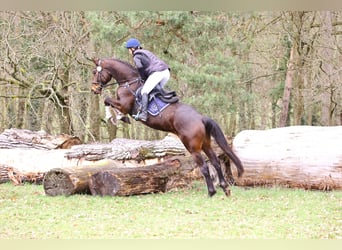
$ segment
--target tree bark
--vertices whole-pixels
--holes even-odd
[[[166,192],[167,190],[167,184],[171,176],[175,174],[180,166],[180,160],[174,160],[172,161],[166,161],[165,163],[147,167],[129,168],[119,168],[111,170],[103,171],[94,174],[90,177],[89,184],[90,191],[92,195],[98,195],[103,196],[107,195],[112,196],[126,196],[151,193]]]
[[[333,83],[335,82],[333,78],[333,67],[332,63],[334,60],[334,38],[332,35],[332,17],[330,11],[320,11],[322,21],[321,34],[322,38],[321,53],[321,71],[322,69],[321,76],[322,91],[321,108],[321,124],[325,126],[332,125],[333,105],[331,101],[333,96]]]
[[[294,66],[293,62],[294,58],[294,49],[295,51],[294,44],[293,44],[291,48],[290,55],[286,77],[284,89],[284,91],[282,103],[283,103],[281,115],[279,123],[279,127],[283,127],[286,126],[288,118],[290,99],[292,87],[292,86]]]
[[[342,126],[332,127],[293,126],[262,131],[253,130],[246,130],[241,132],[235,137],[233,142],[234,150],[239,157],[245,169],[243,177],[236,180],[237,184],[243,186],[272,185],[277,185],[296,188],[327,190],[342,190]]]
[[[8,167],[4,165],[0,164],[0,184],[3,183],[10,181],[8,174]]]
[[[185,157],[180,159],[172,157],[164,162],[144,167],[125,168],[122,164],[114,162],[109,162],[95,164],[91,166],[87,166],[68,168],[56,168],[52,169],[46,173],[43,182],[45,193],[50,196],[64,195],[68,196],[73,194],[88,193],[103,195],[127,195],[157,192],[164,192],[173,189],[186,186],[194,179],[198,179],[199,173],[193,171],[195,167],[191,162],[191,157]]]
[[[184,155],[186,151],[184,146],[179,139],[173,136],[166,136],[164,139],[160,140],[149,141],[145,140],[137,140],[121,138],[117,138],[110,143],[102,144],[87,144],[77,145],[73,147],[70,151],[65,154],[68,159],[76,159],[83,158],[86,160],[92,160],[92,161],[104,159],[121,160],[131,160],[133,159],[139,162],[147,159],[151,159],[160,158],[165,156],[176,155]]]
[[[17,129],[11,128],[13,129],[7,129],[2,133],[0,135],[0,148],[4,148],[8,149],[15,148],[29,148],[44,149],[48,150],[53,149],[67,149],[72,147],[70,146],[81,144],[80,138],[73,136],[63,134],[55,136],[47,134],[45,131],[33,131],[22,129]]]

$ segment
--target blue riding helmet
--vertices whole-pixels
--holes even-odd
[[[135,48],[140,46],[140,44],[139,40],[135,39],[136,38],[132,38],[130,39],[126,42],[126,46],[127,50],[129,48]]]

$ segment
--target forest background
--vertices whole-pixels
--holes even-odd
[[[293,125],[334,126],[342,124],[342,12],[327,11],[215,12],[185,11],[70,11],[1,11],[0,16],[0,132],[9,128],[17,128],[33,130],[44,130],[50,134],[66,133],[77,136],[86,143],[98,141],[107,142],[116,137],[139,139],[161,139],[166,133],[150,129],[131,119],[131,125],[120,122],[115,127],[105,116],[103,97],[92,94],[90,88],[94,66],[91,59],[95,57],[115,57],[134,63],[124,46],[126,40],[134,36],[141,41],[144,48],[152,51],[168,63],[171,68],[171,78],[167,86],[176,91],[182,102],[192,105],[200,112],[216,120],[226,135],[233,136],[244,129],[265,129]],[[114,96],[115,86],[110,91]]]

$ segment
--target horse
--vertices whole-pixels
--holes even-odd
[[[146,122],[140,121],[145,125],[151,128],[172,133],[177,135],[188,151],[199,168],[206,182],[209,198],[217,193],[211,177],[207,163],[201,152],[204,152],[215,169],[217,173],[219,184],[227,197],[231,194],[228,183],[225,179],[221,167],[219,158],[216,155],[211,145],[211,135],[227,157],[232,160],[237,169],[238,177],[241,177],[244,171],[241,161],[228,144],[220,127],[214,120],[199,113],[196,109],[191,106],[178,101],[179,102],[172,103],[157,116],[153,116],[149,115]],[[91,87],[91,91],[95,94],[102,94],[102,89],[112,85],[117,84],[116,97],[105,97],[104,104],[112,107],[125,115],[131,115],[133,118],[137,111],[137,106],[136,102],[138,89],[143,85],[143,83],[136,68],[129,63],[116,58],[93,58],[96,67],[93,71],[93,79]],[[109,83],[113,78],[117,82]]]

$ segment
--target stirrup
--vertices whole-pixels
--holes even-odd
[[[146,113],[146,117],[143,119],[140,118],[143,113],[142,112],[138,112],[136,115],[132,115],[133,118],[137,121],[141,120],[142,121],[146,122],[147,118],[147,114]]]
[[[139,120],[139,116],[140,112],[139,111],[136,115],[132,115],[132,116],[135,120]]]

